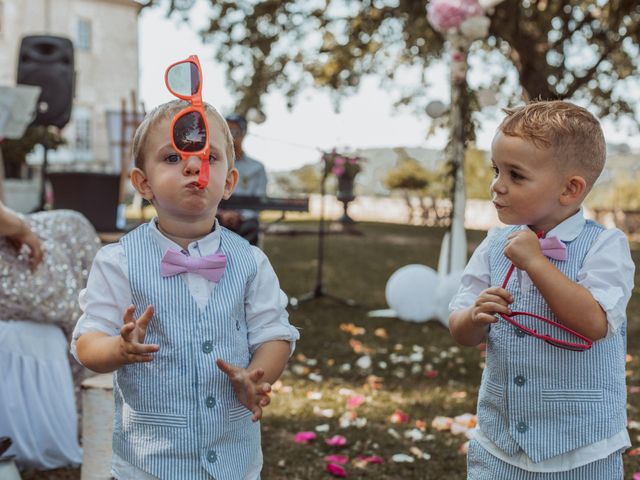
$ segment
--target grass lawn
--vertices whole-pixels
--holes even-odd
[[[435,417],[451,417],[474,412],[483,359],[480,348],[457,348],[446,329],[436,322],[416,324],[393,319],[367,318],[368,309],[387,308],[384,291],[387,280],[394,271],[407,264],[418,263],[436,267],[443,229],[369,223],[356,226],[363,235],[329,235],[326,240],[325,287],[328,292],[366,304],[368,308],[349,308],[326,299],[313,300],[291,311],[291,322],[301,330],[302,337],[263,421],[264,480],[329,479],[324,458],[327,454],[349,456],[345,466],[350,478],[389,479],[465,479],[466,456],[458,451],[467,439],[464,435],[433,427]],[[317,241],[313,235],[281,236],[266,236],[264,247],[278,273],[283,289],[291,296],[303,294],[315,285]],[[639,324],[640,303],[635,294],[629,308],[629,354],[628,373],[630,421],[640,421]],[[627,479],[640,469],[640,456],[624,455]],[[47,476],[41,472],[24,478],[79,478],[78,471],[68,470]],[[308,445],[293,442],[294,435],[302,431],[314,431],[318,437]],[[468,242],[471,251],[484,238],[485,232],[469,231]],[[384,464],[353,462],[360,455],[383,457]],[[335,435],[343,435],[348,443],[343,447],[327,445],[325,441]],[[630,431],[634,450],[640,445],[640,431],[636,425]],[[372,360],[370,368],[359,368],[355,362],[367,354]],[[634,261],[640,260],[640,245],[633,245]],[[296,226],[312,228],[314,223],[300,222]],[[397,462],[391,459],[395,458],[414,461]]]

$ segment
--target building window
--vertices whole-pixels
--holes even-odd
[[[75,148],[77,152],[90,152],[92,148],[91,127],[91,118],[87,115],[77,115],[75,121],[75,129],[76,133],[75,138]]]
[[[77,35],[76,48],[84,50],[90,50],[91,46],[91,21],[84,19],[79,19],[77,25]]]

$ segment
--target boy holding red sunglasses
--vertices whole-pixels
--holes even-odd
[[[160,105],[147,116],[137,130],[133,142],[135,164],[131,181],[138,192],[155,206],[157,217],[126,235],[117,243],[104,247],[96,257],[80,302],[84,313],[74,330],[72,352],[83,365],[97,372],[114,372],[115,421],[114,425],[112,475],[118,479],[144,480],[162,478],[252,480],[259,478],[262,465],[259,418],[270,401],[271,384],[280,376],[300,334],[289,324],[285,296],[266,256],[239,236],[218,225],[215,216],[220,200],[231,196],[237,180],[231,135],[225,119],[206,102],[193,111],[183,99]],[[203,137],[208,139],[207,158],[201,158]],[[203,177],[201,167],[206,159],[209,172]],[[196,116],[205,114],[205,124]]]
[[[460,288],[450,305],[449,328],[456,342],[472,347],[486,340],[487,356],[478,398],[478,426],[468,452],[468,479],[556,479],[622,480],[623,476],[622,453],[630,444],[626,423],[625,357],[626,353],[626,307],[633,288],[634,268],[625,234],[617,229],[608,230],[583,216],[582,202],[605,166],[606,145],[599,123],[587,110],[563,101],[542,101],[509,110],[493,140],[491,152],[494,176],[490,191],[501,222],[511,226],[491,232],[475,251],[463,274]],[[512,263],[517,268],[515,275],[509,275]]]

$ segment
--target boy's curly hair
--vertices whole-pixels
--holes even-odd
[[[145,148],[150,129],[162,119],[169,119],[189,105],[189,102],[181,100],[173,100],[158,106],[148,113],[135,131],[132,144],[132,151],[135,167],[144,170],[145,155]],[[225,140],[225,150],[229,165],[229,170],[233,167],[235,159],[235,152],[233,146],[233,140],[227,123],[223,116],[212,106],[204,101],[203,106],[205,113],[208,117],[213,117],[219,121],[222,126]],[[167,131],[167,136],[171,133]]]
[[[538,148],[552,150],[555,158],[561,168],[578,168],[590,188],[595,182],[604,168],[606,157],[606,146],[603,132],[599,122],[592,114],[585,109],[569,102],[561,101],[536,101],[525,105],[504,110],[507,115],[498,128],[504,135],[515,136],[532,143]]]

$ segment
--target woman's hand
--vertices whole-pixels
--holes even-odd
[[[34,271],[42,260],[43,256],[42,242],[39,238],[31,229],[25,221],[21,220],[21,226],[18,232],[11,235],[7,235],[8,240],[15,246],[19,252],[23,245],[25,245],[29,248],[29,253],[31,270]]]

